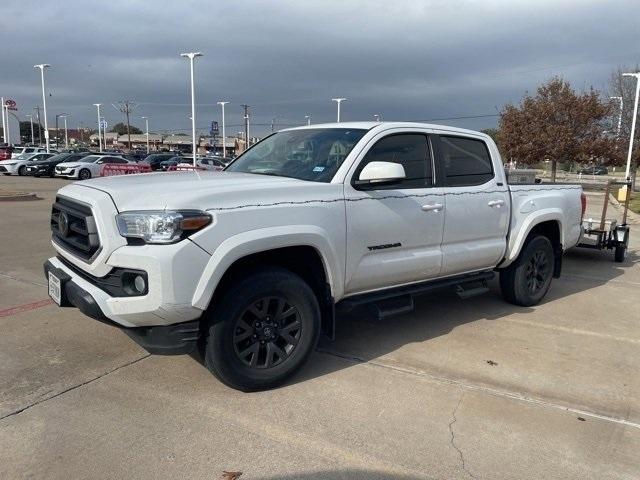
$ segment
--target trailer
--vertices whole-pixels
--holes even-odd
[[[578,247],[595,249],[600,250],[614,250],[614,258],[615,262],[624,262],[629,242],[630,228],[627,222],[627,218],[632,185],[629,179],[623,182],[612,180],[607,183],[605,194],[605,199],[601,216],[599,223],[594,218],[583,219],[582,226],[582,234],[581,241],[577,244]],[[613,186],[626,186],[627,192],[623,208],[622,220],[620,224],[614,219],[607,219],[607,213],[610,194]]]

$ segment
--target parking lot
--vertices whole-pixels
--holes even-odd
[[[36,192],[42,200],[0,203],[0,478],[190,478],[207,479],[234,478],[222,471],[239,471],[244,479],[504,479],[640,479],[640,224],[633,220],[630,251],[624,264],[613,263],[613,253],[574,249],[566,255],[562,279],[555,280],[543,304],[532,308],[515,307],[502,300],[495,281],[489,294],[461,301],[453,292],[438,292],[418,299],[415,312],[378,323],[365,310],[338,318],[336,341],[323,340],[307,366],[286,387],[248,395],[227,388],[214,379],[197,358],[150,356],[120,331],[87,318],[74,309],[59,309],[49,301],[41,264],[50,256],[49,212],[55,193],[67,180],[0,177],[0,190]],[[604,194],[589,194],[587,216],[598,218]]]

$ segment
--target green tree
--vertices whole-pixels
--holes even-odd
[[[576,93],[567,82],[557,76],[538,88],[535,95],[525,95],[519,105],[506,105],[500,113],[498,141],[507,159],[530,165],[549,159],[552,163],[552,181],[555,181],[558,162],[592,162],[596,159],[607,164],[616,160],[611,153],[615,147],[615,140],[605,132],[611,111],[611,103],[602,99],[600,93],[592,88],[582,93]]]
[[[116,124],[109,130],[109,131],[113,133],[118,133],[118,135],[123,135],[127,134],[127,125],[121,122]],[[132,125],[130,127],[130,133],[133,134],[141,134],[144,132],[138,128]]]

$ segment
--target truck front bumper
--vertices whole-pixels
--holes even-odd
[[[110,320],[97,299],[101,296],[90,283],[77,275],[56,258],[53,258],[44,263],[45,278],[49,278],[49,271],[61,281],[61,307],[76,307],[86,316],[121,329],[141,346],[151,353],[168,355],[191,353],[195,348],[200,335],[200,324],[199,319],[168,325],[160,325],[137,327],[127,327]]]

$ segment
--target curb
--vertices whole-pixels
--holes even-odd
[[[4,195],[0,194],[0,202],[9,201],[27,201],[40,200],[35,193],[20,192],[16,192],[15,194],[8,195]]]
[[[628,209],[627,216],[627,220],[631,222],[628,223],[636,224],[640,224],[640,214],[635,213],[630,209]],[[616,210],[621,211],[625,208],[622,206],[611,192],[609,195],[609,200]]]

